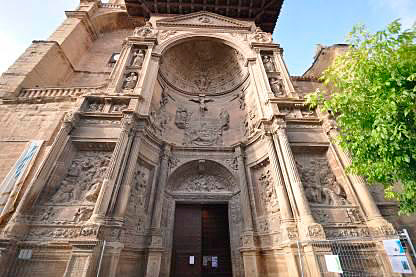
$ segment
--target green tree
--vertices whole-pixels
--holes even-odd
[[[398,19],[387,26],[387,30],[371,33],[362,25],[355,26],[348,37],[349,49],[346,53],[336,58],[333,64],[323,73],[322,78],[325,90],[315,92],[308,95],[308,101],[311,106],[319,106],[323,109],[330,111],[335,117],[340,133],[336,143],[351,154],[352,164],[348,169],[350,173],[365,176],[370,184],[374,183],[383,184],[388,198],[394,198],[398,200],[400,205],[400,214],[406,214],[415,213],[416,209],[416,55],[416,23],[411,29],[403,30]]]

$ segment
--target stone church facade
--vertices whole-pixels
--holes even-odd
[[[333,119],[325,113],[307,108],[303,96],[321,85],[316,78],[345,46],[339,45],[320,49],[311,68],[301,77],[290,76],[283,60],[283,49],[272,40],[272,32],[283,1],[163,1],[114,0],[109,3],[81,0],[78,10],[66,12],[67,19],[47,40],[35,41],[0,78],[0,94],[0,276],[11,276],[10,267],[22,250],[31,249],[31,263],[21,264],[30,272],[42,272],[38,276],[93,276],[99,269],[102,276],[299,276],[320,276],[319,251],[331,254],[331,249],[315,249],[310,242],[349,238],[373,238],[374,246],[366,254],[381,257],[384,276],[394,276],[381,249],[381,239],[394,235],[402,227],[414,233],[414,217],[397,217],[397,205],[384,199],[381,191],[376,187],[369,189],[363,178],[345,174],[350,158],[331,140],[338,134]],[[300,264],[300,251],[309,255]]]

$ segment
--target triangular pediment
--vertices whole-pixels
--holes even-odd
[[[156,22],[157,26],[174,27],[202,28],[228,29],[247,30],[251,30],[251,25],[248,23],[213,13],[204,11],[183,15],[161,19]]]

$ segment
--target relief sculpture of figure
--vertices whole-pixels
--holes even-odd
[[[344,190],[341,186],[336,180],[335,176],[332,175],[327,177],[327,186],[323,188],[323,192],[325,196],[325,197],[324,201],[329,205],[333,205],[337,206],[340,205],[344,205],[348,203],[346,199],[346,194]]]
[[[144,61],[145,53],[143,49],[139,49],[133,53],[133,59],[131,65],[133,66],[140,67],[142,66]]]
[[[133,72],[132,72],[128,74],[125,80],[125,82],[123,88],[126,90],[133,90],[135,87],[137,83],[138,79],[137,73]]]
[[[221,126],[223,130],[227,130],[229,128],[230,116],[228,112],[226,110],[222,109],[219,115],[220,123],[221,121]]]

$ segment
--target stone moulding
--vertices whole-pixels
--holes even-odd
[[[156,22],[157,27],[170,27],[193,28],[198,28],[221,29],[228,29],[237,30],[250,31],[252,27],[248,24],[244,24],[237,20],[233,20],[228,17],[220,16],[220,15],[204,11],[193,13],[192,14],[176,16],[171,18],[161,19]]]

